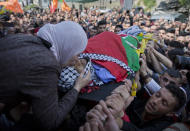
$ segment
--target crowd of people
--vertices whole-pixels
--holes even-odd
[[[69,12],[64,12],[58,9],[54,13],[50,13],[49,9],[40,10],[36,10],[22,14],[7,13],[0,16],[0,101],[0,130],[10,131],[11,130],[69,130],[92,131],[117,131],[121,130],[128,131],[190,131],[190,38],[190,19],[183,22],[177,21],[171,21],[161,18],[157,20],[151,20],[151,13],[146,13],[141,9],[137,11],[134,9],[127,11],[123,9],[112,9],[106,12],[102,12],[98,9],[94,8],[84,8],[83,10],[73,9]],[[78,95],[82,88],[88,85],[91,79],[91,71],[85,75],[84,67],[78,67],[80,73],[73,87],[63,95],[59,93],[58,86],[58,81],[60,76],[61,70],[68,65],[76,64],[76,62],[82,63],[80,66],[85,64],[80,61],[77,56],[84,51],[89,40],[106,31],[112,32],[119,35],[124,31],[133,26],[137,26],[145,32],[153,35],[151,40],[148,42],[144,53],[139,56],[140,70],[135,72],[135,77],[124,80],[122,85],[111,91],[111,94],[91,108],[85,108],[85,112],[79,115],[80,112],[72,111],[77,105]],[[137,84],[137,92],[136,97],[131,96],[132,85],[133,79]],[[88,106],[88,101],[84,105]]]

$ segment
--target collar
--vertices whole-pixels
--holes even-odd
[[[49,50],[52,46],[52,44],[45,40],[40,37],[37,37],[42,41],[43,45],[45,45]]]

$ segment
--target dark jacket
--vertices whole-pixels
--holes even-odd
[[[32,110],[36,121],[45,129],[53,129],[57,127],[61,124],[68,113],[72,108],[77,100],[78,92],[74,89],[70,90],[64,97],[58,99],[57,85],[60,72],[60,66],[56,60],[53,54],[49,49],[52,46],[49,43],[35,36],[21,34],[5,36],[4,38],[0,39],[0,103],[5,103],[4,112],[9,111],[9,110],[23,101],[27,101],[31,104]]]
[[[147,99],[139,99],[136,97],[135,99],[127,109],[126,112],[129,117],[131,121],[130,123],[128,122],[124,122],[122,129],[122,130],[127,131],[161,131],[173,123],[175,121],[170,117],[163,117],[153,120],[145,122],[143,121],[142,114],[144,110]]]

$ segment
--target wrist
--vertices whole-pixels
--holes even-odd
[[[118,117],[118,118],[115,119],[120,129],[122,128],[123,124],[123,120],[122,119]]]
[[[121,119],[124,115],[124,111],[121,111],[119,115],[119,116]]]
[[[149,74],[146,72],[141,72],[141,75],[143,78]]]
[[[78,85],[77,85],[73,87],[75,88],[73,89],[76,89],[79,93],[81,89]]]

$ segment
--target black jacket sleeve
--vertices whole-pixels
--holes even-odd
[[[146,126],[138,127],[132,123],[127,122],[123,122],[123,125],[122,130],[125,131],[160,131],[164,129],[170,125],[173,124],[169,121],[156,121],[151,123],[144,125]]]

